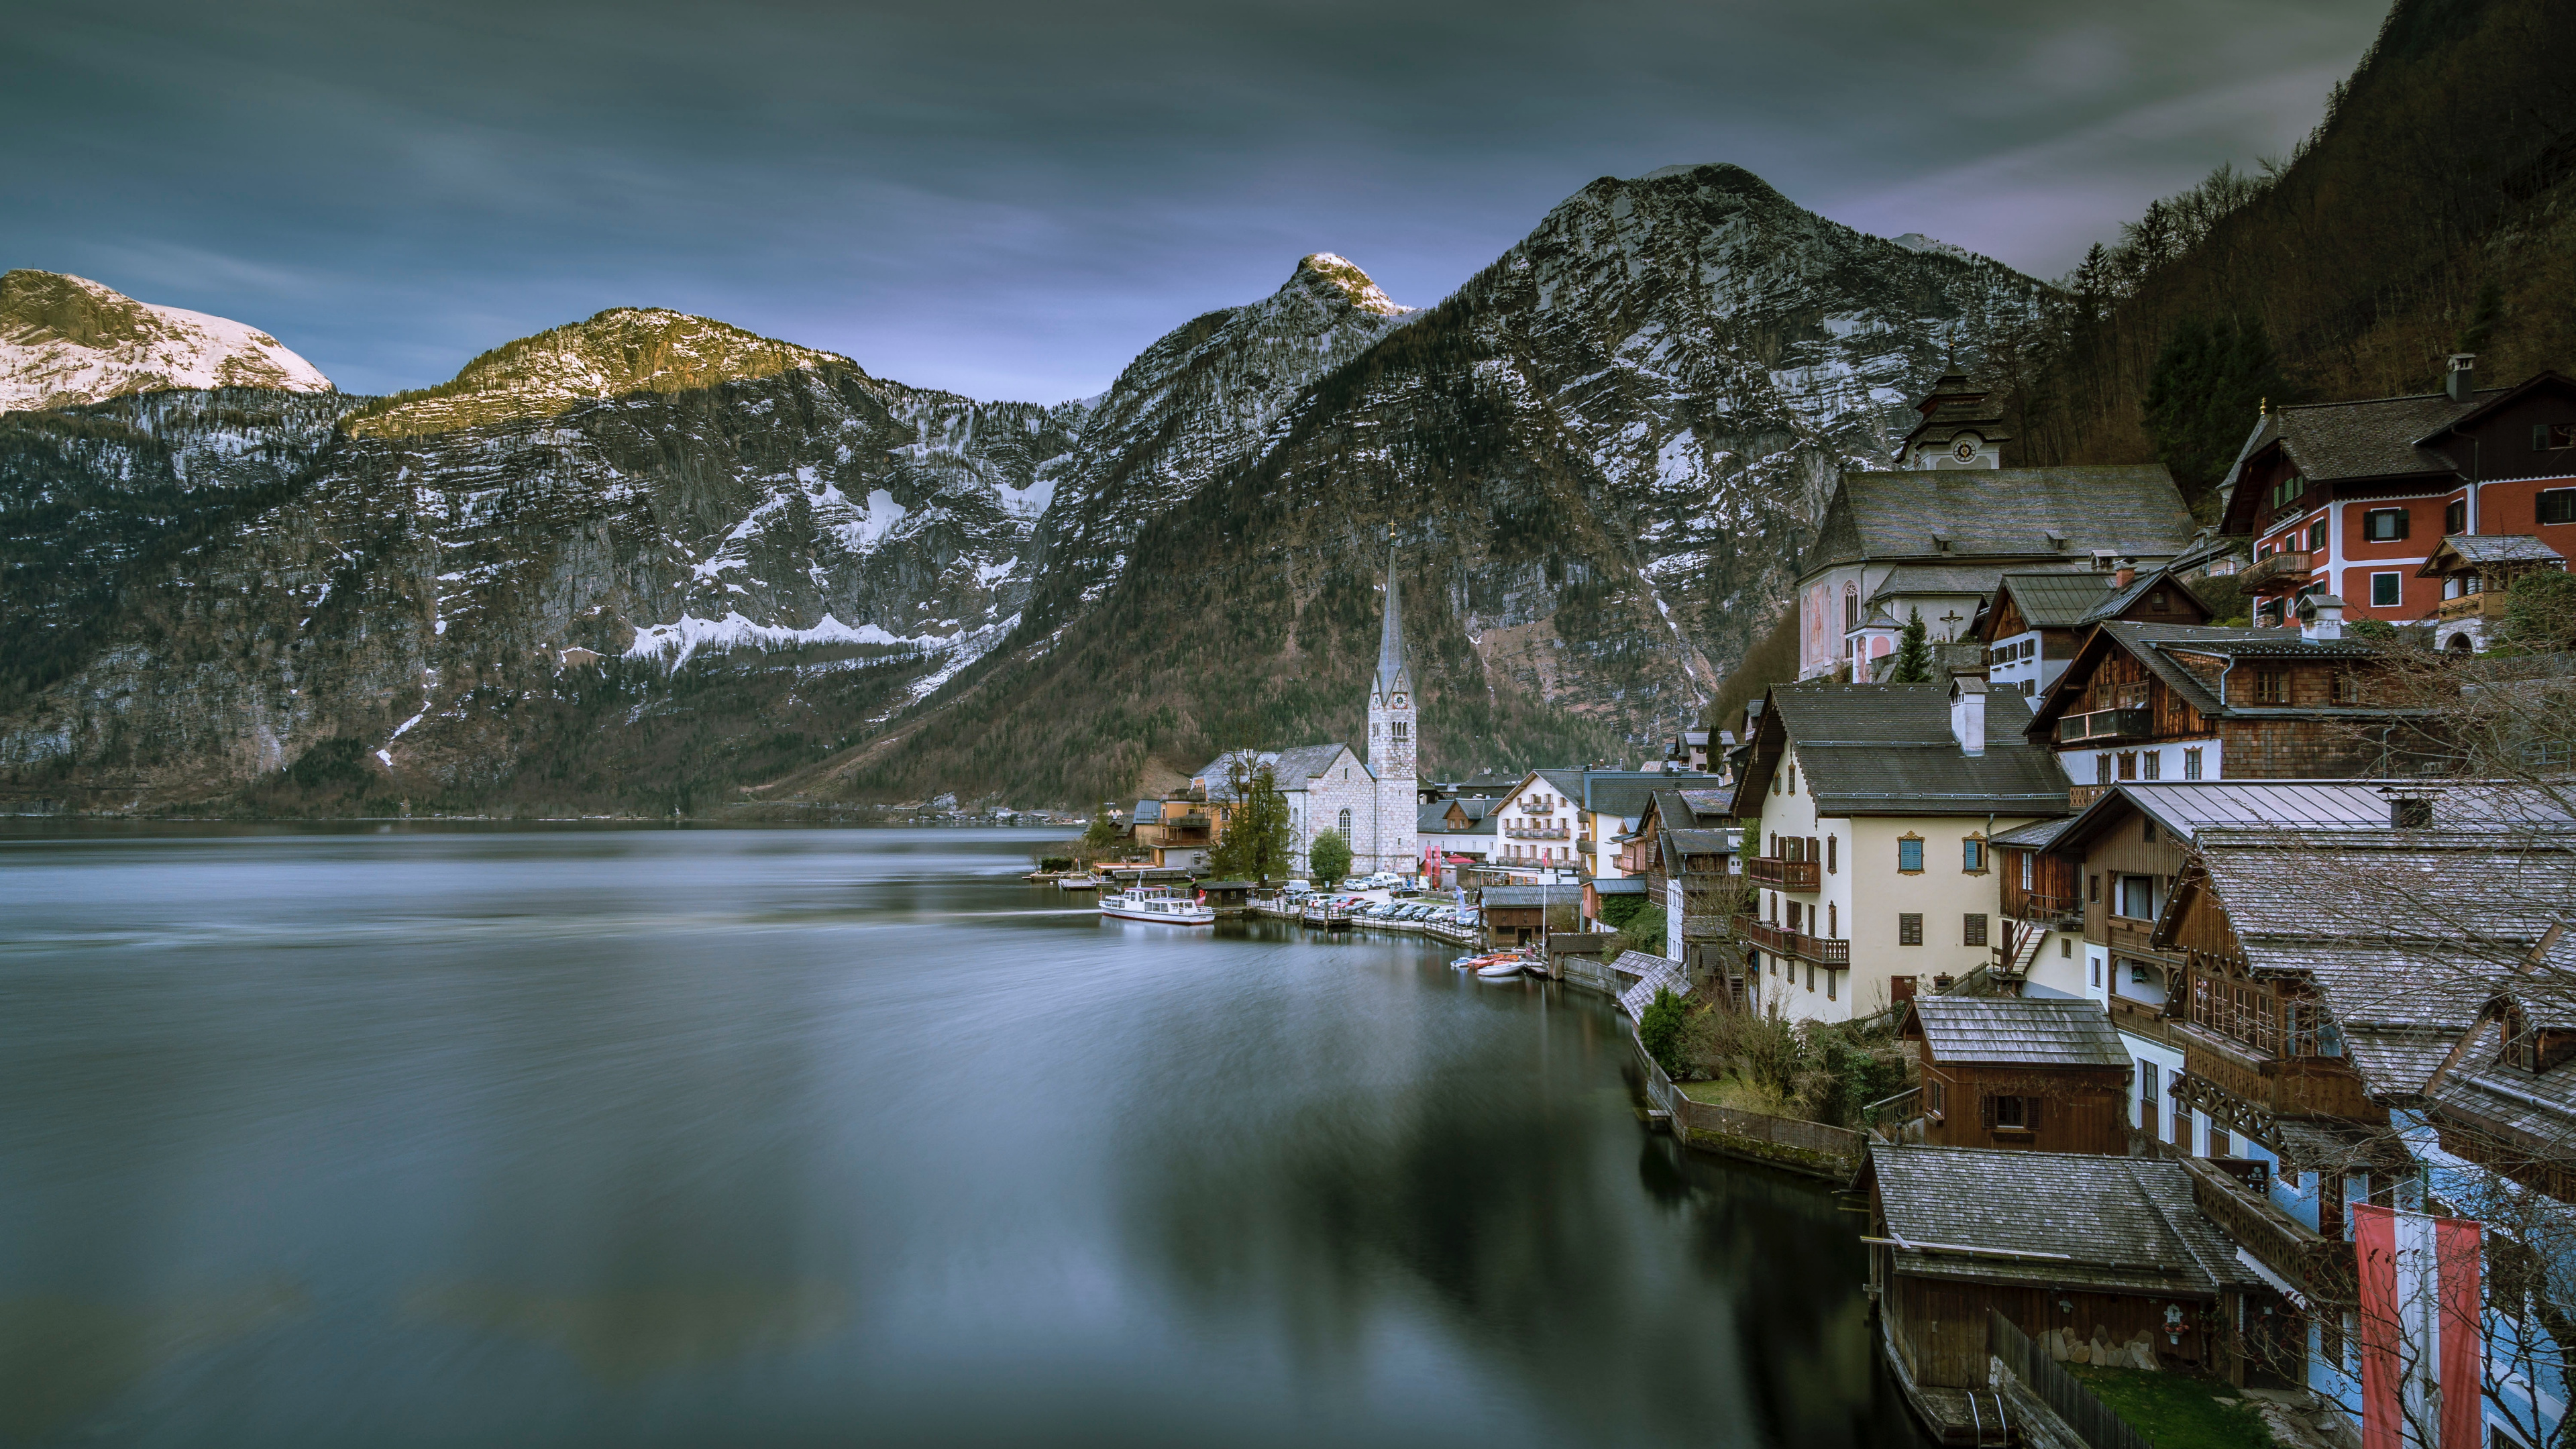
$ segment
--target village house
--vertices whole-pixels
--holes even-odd
[[[1612,876],[1623,874],[1621,844],[1637,827],[1655,790],[1673,785],[1676,777],[1659,771],[1587,770],[1580,772],[1580,792],[1577,797],[1578,857],[1587,875]]]
[[[2043,693],[2056,682],[2093,626],[2113,620],[2201,626],[2212,621],[2207,607],[2169,568],[2142,572],[2125,559],[2110,572],[2004,572],[1976,626],[1990,684],[1997,689],[2016,689],[2028,698]]]
[[[1908,1005],[1899,1035],[1914,1044],[1921,1071],[1916,1107],[1923,1142],[1935,1146],[2127,1155],[2126,1099],[2132,1073],[2127,1049],[2097,1004],[2076,999],[1916,995]]]
[[[1942,1443],[1995,1443],[1974,1431],[1994,1423],[1988,1315],[1998,1314],[2051,1358],[2127,1367],[2194,1368],[2242,1383],[2234,1324],[2273,1305],[2276,1293],[2196,1204],[2194,1178],[2177,1162],[2104,1155],[1873,1143],[1855,1186],[1869,1197],[1869,1276],[1885,1352],[1909,1403]]]
[[[1813,682],[1771,688],[1731,813],[1751,829],[1741,857],[1747,884],[1756,890],[1753,913],[1735,922],[1736,934],[1751,944],[1749,1005],[1795,1019],[1846,1020],[1869,1016],[1990,964],[2000,898],[1989,846],[1994,834],[2069,812],[2066,782],[2053,757],[2023,737],[2029,707],[2018,693],[1990,695],[1983,680],[1957,679],[1951,685],[1872,686]]]
[[[1417,857],[1422,861],[1427,880],[1436,889],[1456,882],[1463,870],[1484,863],[1494,854],[1498,841],[1498,816],[1494,813],[1495,799],[1481,796],[1453,796],[1417,806]]]
[[[2515,581],[2535,569],[2565,570],[2566,558],[2542,539],[2528,535],[2456,535],[2442,539],[2417,574],[2440,582],[2440,600],[2432,614],[2438,646],[2453,654],[2488,649],[2497,643],[2505,602]]]
[[[1724,980],[1738,1006],[1746,983],[1742,949],[1731,937],[1731,919],[1742,878],[1734,860],[1740,833],[1730,827],[1731,791],[1665,787],[1653,792],[1634,832],[1621,844],[1620,873],[1643,878],[1649,907],[1663,916],[1665,954],[1680,962],[1694,980]]]
[[[2034,709],[2027,730],[2032,740],[2054,749],[2068,778],[2078,786],[2101,787],[2128,781],[2351,777],[2417,771],[2417,725],[2427,712],[2392,702],[2393,682],[2380,646],[2344,634],[2335,600],[2308,600],[2309,618],[2297,636],[2270,629],[2200,627],[2115,621],[2098,625]]]
[[[1492,811],[1499,821],[1497,848],[1488,865],[1531,880],[1561,878],[1572,881],[1584,865],[1583,776],[1580,770],[1550,769],[1527,772],[1499,798]]]
[[[2005,570],[2104,568],[2121,558],[2159,566],[2186,552],[2196,538],[2194,524],[2167,470],[2160,464],[2002,469],[1997,446],[2002,440],[1990,394],[1951,374],[1918,406],[1926,422],[1911,433],[1897,460],[1909,471],[1845,471],[1831,496],[1798,586],[1799,678],[1869,679],[1870,661],[1891,653],[1910,613],[1919,613],[1934,640],[1961,640]]]
[[[2482,598],[2444,615],[2444,580],[2424,567],[2445,539],[2461,537],[2528,537],[2563,559],[2576,545],[2576,381],[2546,370],[2510,387],[2477,388],[2473,355],[2452,356],[2439,393],[2268,408],[2258,421],[2224,483],[2223,532],[2255,538],[2254,561],[2241,578],[2260,624],[2287,626],[2301,597],[2327,594],[2344,600],[2356,618],[2440,625],[2444,647],[2473,647],[2484,636],[2468,622],[2488,619]]]

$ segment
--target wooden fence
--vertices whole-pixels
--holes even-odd
[[[2153,1441],[2129,1426],[2076,1378],[2037,1347],[2027,1335],[2000,1312],[1989,1309],[1988,1351],[2071,1429],[2093,1449],[2154,1449]]]
[[[1695,1147],[1837,1182],[1849,1182],[1865,1153],[1864,1134],[1830,1125],[1696,1102],[1680,1090],[1637,1040],[1632,1029],[1632,1042],[1644,1073],[1647,1096],[1655,1109],[1664,1113],[1676,1138]]]

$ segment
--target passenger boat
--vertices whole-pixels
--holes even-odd
[[[1214,909],[1191,893],[1160,886],[1138,886],[1102,896],[1099,905],[1101,916],[1182,926],[1210,926],[1216,918]]]
[[[1077,874],[1058,878],[1055,883],[1059,891],[1074,892],[1098,890],[1100,883],[1097,878],[1088,874]]]

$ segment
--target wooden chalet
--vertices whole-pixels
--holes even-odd
[[[2111,573],[2071,570],[2006,572],[2000,576],[1993,598],[1978,618],[1976,628],[1991,686],[2035,696],[2056,682],[2094,625],[2113,620],[2202,626],[2211,622],[2211,611],[2172,569],[2140,570],[2125,560]]]
[[[2576,547],[2576,381],[2546,370],[2510,387],[2477,388],[2473,356],[2453,356],[2440,393],[2272,408],[2261,418],[2226,482],[2222,532],[2255,538],[2255,560],[2241,577],[2261,624],[2287,625],[2298,598],[2311,593],[2343,597],[2358,615],[2394,623],[2439,622],[2440,589],[2419,567],[2440,541],[2461,536],[2530,535],[2564,555]]]
[[[2506,600],[2513,583],[2535,569],[2566,569],[2566,558],[2555,548],[2534,535],[2473,535],[2444,537],[2417,572],[2420,577],[2440,580],[2440,600],[2432,615],[2439,647],[2458,654],[2492,645],[2501,626]]]
[[[1953,996],[1917,996],[1910,1001],[1900,1030],[1902,1038],[1914,1043],[1921,1069],[1919,1106],[1923,1140],[1930,1145],[2112,1155],[2127,1154],[2126,1098],[2132,1070],[2128,1051],[2098,1005],[2081,999]]]
[[[1550,933],[1580,931],[1578,912],[1582,904],[1582,891],[1576,884],[1550,885],[1491,885],[1481,888],[1479,907],[1488,941],[1496,945],[1531,945]]]
[[[2324,618],[2300,636],[2275,631],[2111,622],[2098,626],[2035,709],[2027,731],[2034,742],[2054,750],[2081,803],[2101,787],[2129,781],[2355,777],[2418,773],[2413,751],[2431,712],[2394,703],[2395,682],[2378,646],[2342,635],[2337,621]]]
[[[1967,1397],[1989,1387],[1988,1313],[2000,1313],[2055,1359],[2131,1367],[2194,1368],[2241,1380],[2242,1366],[2230,1328],[2252,1301],[2256,1312],[2273,1305],[2274,1290],[2238,1258],[2235,1244],[2197,1206],[2193,1176],[2183,1163],[2163,1159],[1874,1143],[1854,1186],[1869,1197],[1869,1280],[1886,1352],[1902,1392],[1941,1443],[1970,1443],[1977,1414]]]

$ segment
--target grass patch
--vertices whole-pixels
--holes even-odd
[[[1693,1102],[1776,1116],[1797,1116],[1779,1094],[1759,1084],[1734,1075],[1715,1079],[1678,1083],[1679,1089]]]
[[[2275,1449],[2277,1441],[2244,1399],[2220,1403],[2218,1392],[2236,1393],[2231,1387],[2177,1373],[2103,1367],[2068,1362],[2064,1366],[2131,1427],[2161,1446],[2191,1446],[2195,1449]]]

